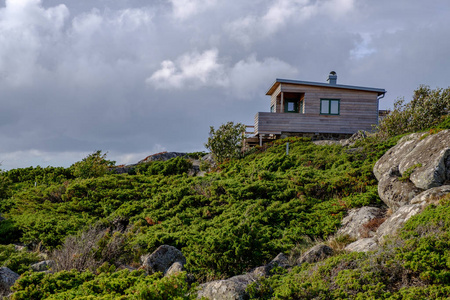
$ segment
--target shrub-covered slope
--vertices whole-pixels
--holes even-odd
[[[77,297],[113,298],[121,296],[148,295],[166,290],[176,296],[177,287],[188,289],[182,275],[173,279],[145,278],[142,272],[114,271],[125,266],[139,266],[139,257],[166,243],[176,247],[187,257],[186,270],[200,282],[240,274],[268,262],[280,252],[288,253],[306,241],[324,239],[335,233],[348,209],[367,205],[382,206],[377,191],[377,182],[372,172],[373,165],[400,137],[395,137],[384,141],[368,140],[351,149],[336,145],[320,146],[299,138],[278,141],[266,149],[255,148],[243,158],[224,162],[215,170],[203,177],[187,176],[189,163],[182,158],[137,167],[132,174],[111,174],[100,168],[102,172],[84,171],[80,177],[74,167],[87,167],[81,163],[69,168],[32,168],[12,170],[0,174],[0,213],[5,220],[0,221],[0,244],[24,243],[30,250],[46,253],[55,259],[72,258],[65,264],[67,269],[53,274],[25,273],[16,284],[16,299],[72,298]],[[428,208],[427,213],[410,220],[401,237],[378,252],[365,254],[340,254],[320,263],[298,267],[288,274],[280,274],[251,286],[253,297],[290,299],[299,298],[367,298],[418,299],[432,295],[450,295],[447,291],[449,259],[446,241],[448,227],[442,218],[448,205],[446,199],[441,206]],[[13,253],[19,260],[13,263],[4,258],[0,263],[12,266],[22,274],[36,258],[32,253],[24,254],[8,246],[1,246],[0,253]],[[290,144],[289,156],[285,154],[288,140]],[[90,257],[81,262],[81,253]],[[145,286],[154,281],[152,291]]]

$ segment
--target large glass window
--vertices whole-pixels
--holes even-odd
[[[340,100],[338,99],[321,99],[320,108],[320,114],[339,115],[340,113]]]

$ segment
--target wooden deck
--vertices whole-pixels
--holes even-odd
[[[377,123],[376,117],[369,118],[366,116],[359,117],[358,115],[342,117],[343,116],[296,114],[262,112],[258,112],[255,116],[254,135],[268,134],[279,135],[284,132],[297,133],[327,133],[348,134],[352,134],[360,130],[364,130],[369,131],[373,130],[373,125]]]

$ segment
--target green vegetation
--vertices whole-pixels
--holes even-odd
[[[239,123],[235,124],[233,122],[229,122],[221,125],[216,131],[212,125],[210,128],[210,136],[205,146],[208,149],[212,152],[216,160],[220,163],[228,159],[236,158],[240,156],[242,147],[242,142],[246,128],[243,124]]]
[[[223,142],[230,132],[236,138],[230,147],[208,140],[209,146],[221,163],[204,177],[188,176],[192,163],[182,157],[138,165],[130,174],[113,174],[113,163],[99,150],[69,168],[27,168],[0,172],[0,213],[5,220],[0,221],[0,266],[6,266],[23,275],[14,285],[14,299],[193,299],[195,287],[188,284],[186,273],[164,278],[160,273],[147,276],[142,270],[130,271],[123,266],[140,267],[139,256],[152,252],[160,245],[167,244],[180,249],[187,258],[186,270],[198,283],[240,274],[267,263],[281,252],[296,256],[315,241],[328,239],[328,243],[337,250],[350,241],[347,237],[332,237],[349,209],[368,205],[383,206],[377,191],[377,182],[372,171],[374,163],[401,138],[396,122],[385,122],[379,135],[361,140],[352,150],[338,145],[319,146],[304,138],[290,138],[276,141],[264,148],[257,147],[244,154],[236,150],[242,131],[241,124],[229,123],[215,131],[212,127],[212,138]],[[439,205],[428,207],[425,212],[409,220],[397,239],[393,239],[380,251],[369,253],[348,253],[336,250],[336,255],[322,262],[295,267],[289,272],[280,268],[273,269],[274,276],[254,283],[248,289],[252,298],[273,299],[426,299],[450,297],[450,198],[446,197]],[[43,252],[58,263],[53,274],[28,272],[29,265],[39,260],[38,252]],[[441,124],[424,122],[419,128],[435,127],[429,134],[449,127],[449,117],[440,115]],[[446,101],[445,91],[436,92],[422,88],[417,94],[420,100],[433,96]],[[29,250],[17,250],[12,243],[24,243]],[[192,153],[189,157],[199,159],[205,153]],[[290,154],[286,156],[286,142],[290,143]],[[222,145],[214,150],[212,145]]]

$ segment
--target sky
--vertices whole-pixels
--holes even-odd
[[[191,152],[204,150],[211,126],[217,127],[229,121],[252,125],[256,112],[269,111],[270,99],[265,93],[277,78],[325,82],[330,71],[337,71],[338,83],[387,89],[386,97],[380,101],[380,109],[390,109],[396,99],[410,100],[414,90],[422,84],[444,88],[450,86],[450,2],[446,0],[227,0],[0,0],[0,168],[4,170],[33,166],[69,166],[97,150],[107,152],[108,158],[120,164],[135,163],[149,155],[163,151]]]

